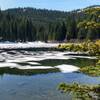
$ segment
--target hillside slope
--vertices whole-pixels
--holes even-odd
[[[80,9],[69,12],[57,11],[43,9],[27,8],[17,8],[0,11],[0,40],[3,41],[23,41],[21,42],[30,41],[34,41],[38,40],[45,41],[65,41],[79,39],[77,40],[89,39],[93,40],[95,39],[99,39],[100,37],[100,7],[99,5],[94,6],[96,5],[81,9]]]

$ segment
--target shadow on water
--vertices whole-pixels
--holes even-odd
[[[48,66],[46,65],[51,66],[55,66],[63,64],[74,65],[74,66],[83,67],[87,66],[94,65],[94,63],[97,61],[94,59],[81,58],[77,58],[75,59],[61,60],[60,58],[59,60],[53,59],[49,59],[38,62],[45,66]]]
[[[34,69],[36,70],[32,69],[30,69],[24,70],[26,69],[20,70],[22,69],[12,68],[7,67],[5,68],[0,68],[0,75],[8,74],[13,75],[28,75],[26,76],[30,75],[28,76],[32,75],[41,74],[45,74],[50,73],[59,72],[59,69],[56,68],[52,69],[44,69],[46,70],[40,69]]]
[[[14,51],[12,50],[19,51],[63,51],[65,50],[61,50],[55,47],[56,48],[52,47],[49,48],[43,47],[38,48],[40,47],[36,48],[19,48],[15,49],[17,48],[13,49],[8,48],[10,49],[5,48],[7,49],[0,49],[6,52],[9,51]]]

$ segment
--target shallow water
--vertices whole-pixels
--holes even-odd
[[[93,56],[93,59],[88,59],[91,57],[79,55],[72,55],[72,53],[70,52],[52,51],[34,51],[16,50],[18,51],[14,50],[12,51],[0,51],[0,94],[0,100],[71,100],[71,95],[67,94],[63,94],[58,91],[57,88],[60,82],[68,82],[66,83],[78,82],[84,84],[100,84],[100,77],[91,77],[87,75],[78,72],[74,72],[72,73],[71,71],[66,73],[61,72],[56,66],[67,65],[66,68],[71,66],[68,65],[79,67],[85,67],[83,66],[94,64],[95,61]],[[27,70],[25,69],[27,66]],[[36,68],[37,66],[37,69],[33,69]]]
[[[86,83],[91,84],[96,84],[100,83],[100,78],[92,77],[90,77],[86,75],[79,73],[50,73],[48,74],[35,75],[29,76],[12,75],[10,75],[6,74],[2,76],[1,75],[0,82],[0,99],[3,100],[71,100],[71,96],[70,95],[62,94],[57,90],[57,85],[61,82],[68,82],[66,83],[78,82],[84,84],[82,83],[88,84]]]

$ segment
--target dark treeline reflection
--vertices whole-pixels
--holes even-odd
[[[36,70],[32,69],[23,70],[15,68],[10,68],[6,67],[4,68],[0,68],[0,74],[1,76],[5,74],[14,75],[30,75],[43,74],[51,73],[55,72],[59,72],[59,69],[55,69],[57,68],[53,69],[44,69],[46,70],[42,69],[34,69]]]

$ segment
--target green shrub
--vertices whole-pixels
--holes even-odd
[[[75,52],[79,51],[82,52],[86,52],[90,55],[94,55],[99,56],[100,54],[100,40],[95,41],[97,42],[92,42],[88,40],[89,41],[84,42],[79,44],[78,42],[77,44],[71,43],[66,44],[68,43],[64,44],[62,44],[58,46],[58,48],[70,51],[75,51]]]

